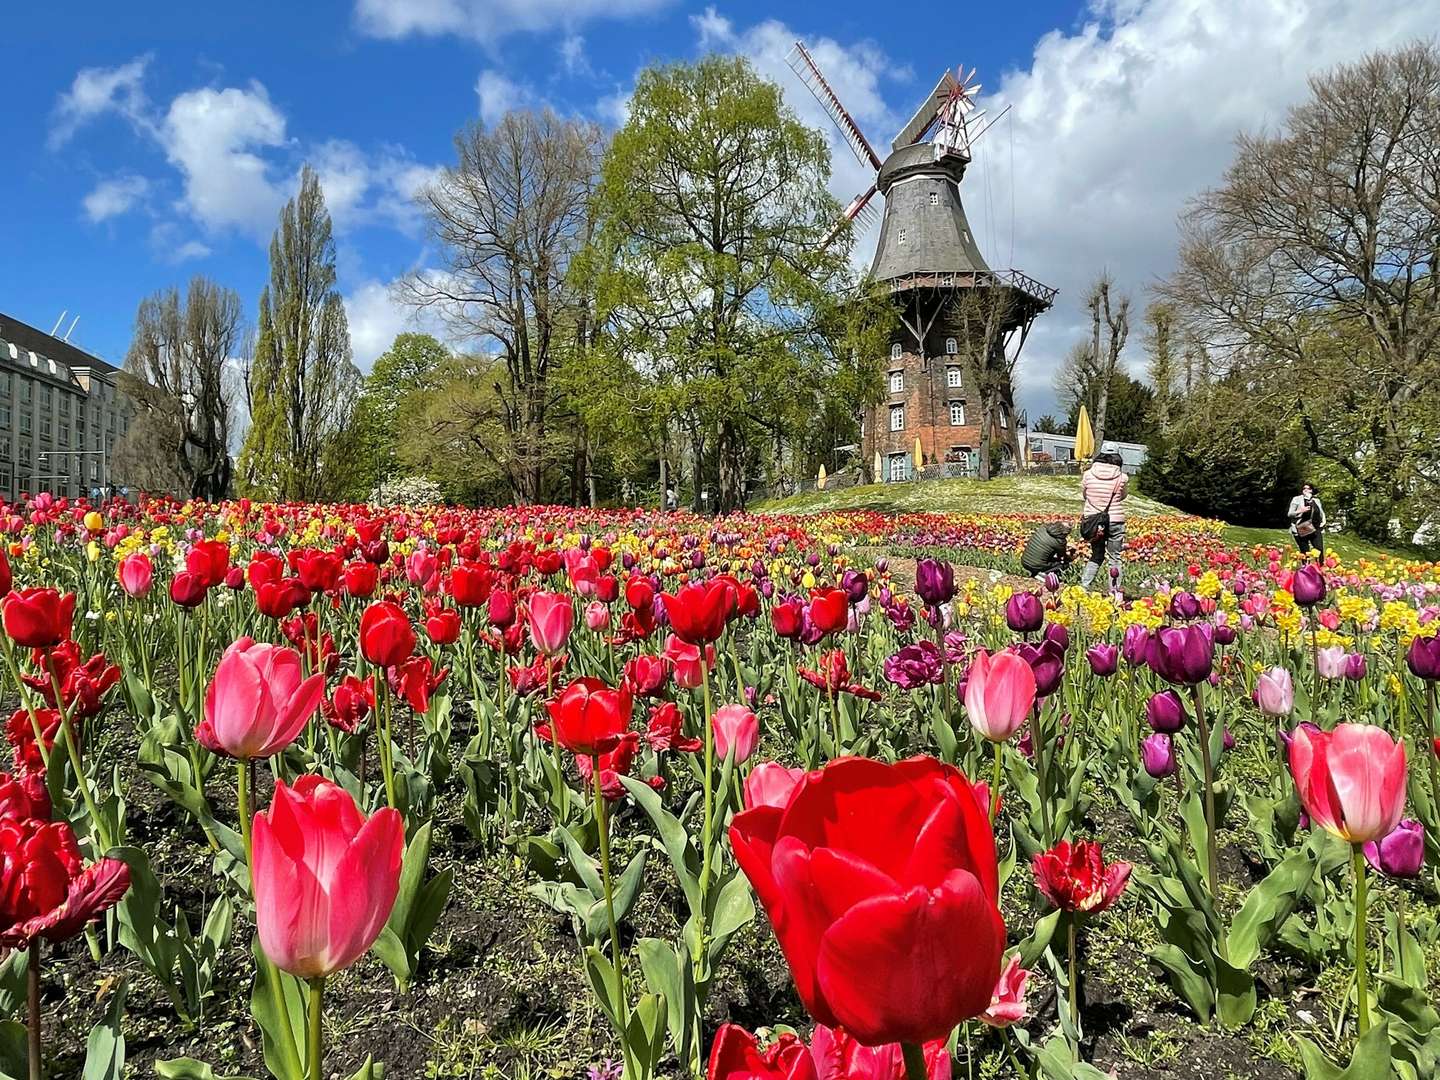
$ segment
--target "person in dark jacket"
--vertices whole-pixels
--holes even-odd
[[[1053,522],[1036,528],[1026,544],[1021,557],[1021,565],[1027,573],[1040,577],[1049,572],[1063,570],[1069,563],[1068,540],[1071,530],[1070,526],[1062,522]]]

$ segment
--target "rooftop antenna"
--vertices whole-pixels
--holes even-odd
[[[53,337],[68,314],[68,308],[59,315],[49,335]]]
[[[77,314],[72,321],[63,338],[61,339],[65,342],[68,343],[70,337],[74,330],[80,316]]]

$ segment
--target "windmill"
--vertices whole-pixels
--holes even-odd
[[[885,206],[868,278],[888,289],[897,307],[904,333],[892,346],[892,361],[904,368],[893,385],[928,389],[917,397],[912,389],[895,390],[907,398],[880,405],[893,411],[888,425],[878,410],[866,425],[868,444],[896,459],[907,436],[929,442],[928,460],[937,461],[949,455],[939,447],[964,431],[976,432],[987,459],[991,437],[999,434],[1016,460],[1020,457],[1016,424],[1007,423],[1012,397],[1008,378],[1035,318],[1053,305],[1056,290],[1012,269],[997,272],[984,260],[965,213],[959,188],[976,142],[1004,112],[987,121],[975,102],[981,88],[972,69],[946,70],[893,140],[883,160],[838,97],[804,43],[797,40],[786,60],[830,117],[861,164],[875,170],[875,181],[849,203],[826,243],[852,224],[863,227],[873,221],[877,193]],[[982,400],[982,427],[965,424],[965,387],[953,377],[964,355],[1001,385]],[[931,357],[948,356],[946,375],[937,387]]]

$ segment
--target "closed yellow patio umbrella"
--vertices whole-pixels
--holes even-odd
[[[924,458],[920,438],[917,436],[915,440],[913,451],[913,458],[915,469],[918,471],[923,468]]]
[[[817,480],[817,489],[824,490],[827,482],[827,472],[825,466],[821,464],[818,471]]]
[[[1095,452],[1095,443],[1093,431],[1086,407],[1082,404],[1079,411],[1075,435],[1074,457],[1078,461],[1086,461],[1093,457]]]

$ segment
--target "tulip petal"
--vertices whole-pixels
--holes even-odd
[[[331,972],[349,967],[370,948],[389,918],[397,896],[404,845],[403,824],[397,811],[387,807],[376,812],[358,833],[335,869],[328,891],[331,898],[327,930],[328,962]]]
[[[914,888],[903,894],[872,898],[857,905],[827,931],[821,943],[817,965],[817,985],[831,1014],[860,1044],[872,1046],[899,1041],[919,1044],[943,1037],[962,1019],[977,1016],[987,1008],[999,975],[1005,936],[1004,922],[973,874],[957,870],[937,889]]]

